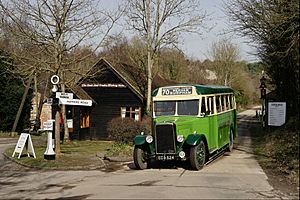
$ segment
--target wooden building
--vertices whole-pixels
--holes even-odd
[[[123,118],[128,117],[138,121],[142,119],[143,115],[144,98],[142,94],[119,72],[108,62],[102,58],[89,72],[89,78],[82,79],[78,82],[78,86],[71,89],[78,99],[89,99],[93,101],[92,107],[78,106],[67,106],[67,118],[72,118],[73,122],[72,131],[70,135],[71,139],[107,139],[108,135],[106,130],[108,122],[115,117],[121,117]]]

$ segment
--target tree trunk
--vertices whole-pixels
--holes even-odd
[[[146,111],[148,115],[151,115],[152,111],[151,113],[151,104],[152,100],[151,102],[152,86],[152,72],[153,64],[153,60],[151,56],[151,51],[150,53],[148,49],[148,63],[147,70],[148,68],[147,85],[147,104]]]
[[[66,111],[66,107],[65,105],[61,105],[61,109],[63,121],[64,127],[64,142],[68,142],[69,140],[69,133],[67,123]],[[65,92],[65,84],[63,83],[62,82],[61,87],[62,92]],[[63,76],[63,75],[61,76],[62,78]],[[61,79],[64,80],[63,78]]]
[[[30,87],[33,77],[34,76],[30,76],[29,78],[24,92],[23,95],[20,106],[19,107],[14,123],[12,128],[11,132],[15,132],[16,130],[19,119],[22,112],[23,107],[26,99],[26,97],[28,93],[28,91]]]

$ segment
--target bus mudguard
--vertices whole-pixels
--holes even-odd
[[[139,135],[135,136],[134,140],[134,144],[137,145],[143,145],[146,141],[146,135]]]
[[[188,145],[195,146],[199,144],[202,138],[202,135],[196,134],[192,134],[188,135],[188,136],[186,140],[186,142]]]

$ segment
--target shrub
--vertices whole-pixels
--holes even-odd
[[[151,129],[151,118],[148,117],[143,119],[141,122],[137,121],[132,120],[134,119],[117,117],[118,118],[113,118],[108,124],[107,128],[108,136],[109,138],[118,142],[122,142],[127,143],[132,142],[133,138],[138,134],[141,132],[149,133]]]

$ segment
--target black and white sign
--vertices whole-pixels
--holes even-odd
[[[268,125],[271,126],[283,126],[281,125],[285,124],[286,116],[286,102],[269,102],[268,105]]]
[[[43,123],[43,130],[52,131],[53,129],[53,121],[55,120],[48,120],[44,122]]]
[[[35,159],[36,157],[33,146],[30,134],[25,133],[21,133],[21,134],[18,141],[12,156],[13,158],[16,153],[20,154],[18,156],[18,158],[20,158],[24,149],[25,145],[26,145],[27,152],[27,156],[30,157],[30,153],[32,154]]]
[[[68,93],[60,92],[56,92],[56,98],[62,98],[69,99],[73,99],[73,93]]]
[[[59,100],[59,104],[69,105],[80,106],[92,106],[92,101],[90,100],[73,99],[66,99],[60,98]]]
[[[73,128],[73,119],[67,119],[67,127],[69,128]]]
[[[174,87],[170,88],[162,88],[162,95],[185,95],[192,94],[192,87]]]

